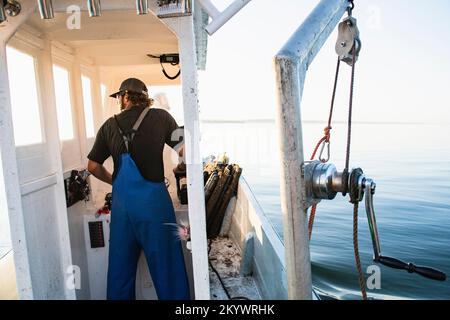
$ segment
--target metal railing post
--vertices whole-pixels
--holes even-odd
[[[305,207],[304,184],[302,173],[302,166],[304,161],[301,116],[300,108],[307,69],[340,20],[349,5],[349,0],[322,0],[274,58],[276,75],[278,99],[277,114],[277,121],[281,154],[281,199],[284,228],[284,239],[286,254],[286,265],[289,299],[312,299],[312,286],[309,244],[307,226],[307,215]]]

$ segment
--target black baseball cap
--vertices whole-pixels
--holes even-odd
[[[110,95],[110,97],[115,98],[116,98],[118,94],[127,92],[128,91],[137,93],[141,93],[148,96],[148,91],[147,87],[144,82],[138,79],[134,78],[129,78],[125,80],[121,83],[121,85],[119,91],[115,93]]]

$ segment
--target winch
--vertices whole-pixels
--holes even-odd
[[[339,25],[335,50],[338,56],[330,109],[327,126],[324,130],[324,135],[317,143],[309,162],[303,162],[302,173],[304,180],[304,208],[306,212],[311,207],[308,224],[309,240],[311,238],[317,206],[321,200],[333,200],[339,192],[345,197],[348,193],[353,207],[353,242],[360,287],[363,299],[367,299],[366,285],[360,259],[358,246],[358,208],[365,196],[365,206],[374,254],[374,261],[395,269],[403,269],[411,273],[416,273],[428,278],[440,281],[446,281],[446,275],[440,271],[431,268],[418,266],[411,263],[405,263],[397,259],[381,255],[381,250],[376,221],[373,199],[376,189],[375,181],[365,176],[362,168],[350,169],[351,142],[352,132],[353,104],[356,63],[362,47],[357,21],[352,15],[355,6],[353,0],[349,0],[348,14]],[[351,68],[349,106],[348,113],[347,136],[345,164],[345,169],[341,171],[337,170],[336,166],[328,162],[331,158],[330,146],[331,140],[332,121],[340,70],[341,62],[348,64]],[[319,161],[315,161],[317,154]]]
[[[373,180],[365,176],[363,170],[359,168],[353,169],[348,172],[344,171],[338,171],[335,165],[318,161],[310,161],[305,163],[304,170],[304,174],[306,198],[306,209],[322,200],[333,200],[339,192],[345,196],[348,192],[350,198],[350,202],[356,206],[365,198],[365,206],[372,242],[374,254],[374,261],[395,269],[404,269],[411,273],[416,273],[424,277],[440,281],[446,281],[446,276],[443,272],[427,267],[417,266],[411,263],[405,263],[397,259],[381,255],[381,249],[376,220],[373,199],[376,189],[376,185]]]

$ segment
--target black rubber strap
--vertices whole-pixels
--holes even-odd
[[[129,151],[129,144],[130,140],[129,138],[124,132],[121,126],[120,125],[116,115],[114,115],[114,118],[118,127],[120,134],[122,137],[124,141],[125,146],[128,154]]]
[[[150,109],[149,107],[146,107],[141,113],[130,132],[125,133],[121,126],[120,125],[116,115],[114,115],[114,118],[118,127],[120,133],[124,141],[127,152],[129,152],[129,149],[130,145],[136,134],[145,117],[148,113]]]

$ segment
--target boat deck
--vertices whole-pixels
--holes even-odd
[[[240,275],[241,254],[239,247],[229,238],[220,238],[220,237],[211,241],[209,254],[210,266],[209,265],[210,275],[211,299],[214,300],[261,300],[261,297],[254,279],[252,276],[244,276]],[[220,279],[211,267],[212,266],[216,270],[228,292],[229,296],[222,285]]]

